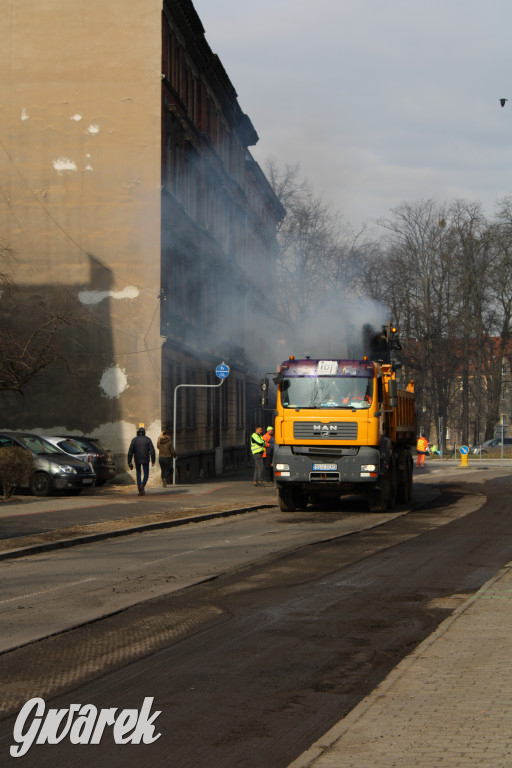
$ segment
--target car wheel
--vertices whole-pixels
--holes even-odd
[[[33,495],[38,496],[49,496],[52,490],[52,485],[51,480],[49,476],[42,472],[38,472],[31,478],[30,485],[30,489]]]

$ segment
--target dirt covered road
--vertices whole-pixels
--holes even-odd
[[[440,485],[441,494],[436,502],[376,528],[324,543],[317,543],[217,577],[208,582],[136,605],[118,614],[0,656],[0,676],[5,718],[0,725],[0,755],[8,755],[16,711],[31,695],[42,695],[51,707],[69,707],[71,702],[92,703],[98,707],[140,708],[144,697],[153,696],[161,737],[153,744],[139,747],[116,745],[108,732],[97,746],[72,745],[66,740],[56,745],[35,745],[17,764],[24,766],[109,766],[171,766],[175,768],[284,768],[370,692],[383,677],[469,595],[512,558],[512,518],[510,514],[510,475],[499,476],[484,484],[452,481]],[[473,512],[465,513],[476,496],[481,500]]]

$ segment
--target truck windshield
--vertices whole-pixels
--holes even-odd
[[[294,377],[284,379],[281,383],[281,401],[284,408],[306,408],[310,409],[331,408],[345,408],[349,409],[370,407],[373,395],[373,379],[365,377]]]

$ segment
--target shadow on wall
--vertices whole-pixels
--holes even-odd
[[[80,433],[98,437],[117,454],[123,454],[123,468],[126,449],[119,395],[127,385],[126,375],[121,364],[117,364],[114,354],[111,309],[113,277],[111,271],[93,256],[89,256],[90,264],[90,277],[88,283],[59,285],[45,284],[15,285],[3,294],[1,307],[2,321],[8,323],[15,334],[26,339],[53,314],[63,317],[52,342],[53,361],[35,375],[23,389],[23,393],[0,391],[0,428],[13,430],[40,431],[50,435],[53,430]]]

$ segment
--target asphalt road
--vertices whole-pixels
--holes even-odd
[[[275,507],[228,519],[221,518],[200,524],[139,533],[1,563],[0,613],[3,627],[0,639],[0,652],[102,617],[158,595],[164,595],[214,578],[227,571],[237,569],[276,554],[380,524],[405,512],[401,510],[383,515],[371,515],[361,512],[308,514],[308,521],[281,513]]]
[[[159,535],[145,534],[123,540],[122,551],[115,547],[98,554],[104,543],[68,551],[68,556],[84,549],[84,555],[62,567],[62,578],[79,582],[84,578],[83,563],[93,557],[92,575],[103,558],[103,570],[117,584],[115,568],[135,582],[137,569],[148,578],[148,551],[156,555],[154,576],[160,572],[162,591],[152,598],[97,621],[0,655],[0,670],[4,717],[0,730],[0,756],[8,755],[15,715],[22,702],[41,694],[52,707],[69,707],[71,702],[94,703],[97,707],[140,708],[144,697],[154,697],[161,737],[152,745],[116,745],[107,732],[98,746],[36,745],[17,764],[55,767],[61,765],[136,766],[284,768],[364,696],[463,599],[512,558],[511,476],[503,471],[449,476],[444,483],[434,476],[421,478],[420,487],[438,485],[441,496],[411,511],[376,521],[376,516],[354,512],[311,512],[286,515],[273,510],[204,526],[194,543],[187,535],[171,544]],[[31,558],[34,573],[28,573],[25,560],[13,562],[13,585],[16,570],[24,588],[30,590],[47,568],[47,580],[60,561],[56,554]],[[39,594],[17,604],[20,592],[7,597],[33,625],[34,607],[43,599],[43,612],[64,596],[61,586],[52,597],[46,585]],[[70,599],[66,610],[78,617],[89,588],[68,583]],[[163,579],[178,575],[183,580],[165,587]],[[377,526],[363,531],[359,518]],[[99,595],[109,589],[105,574]],[[18,623],[11,604],[9,622]],[[130,575],[133,559],[142,556]]]

